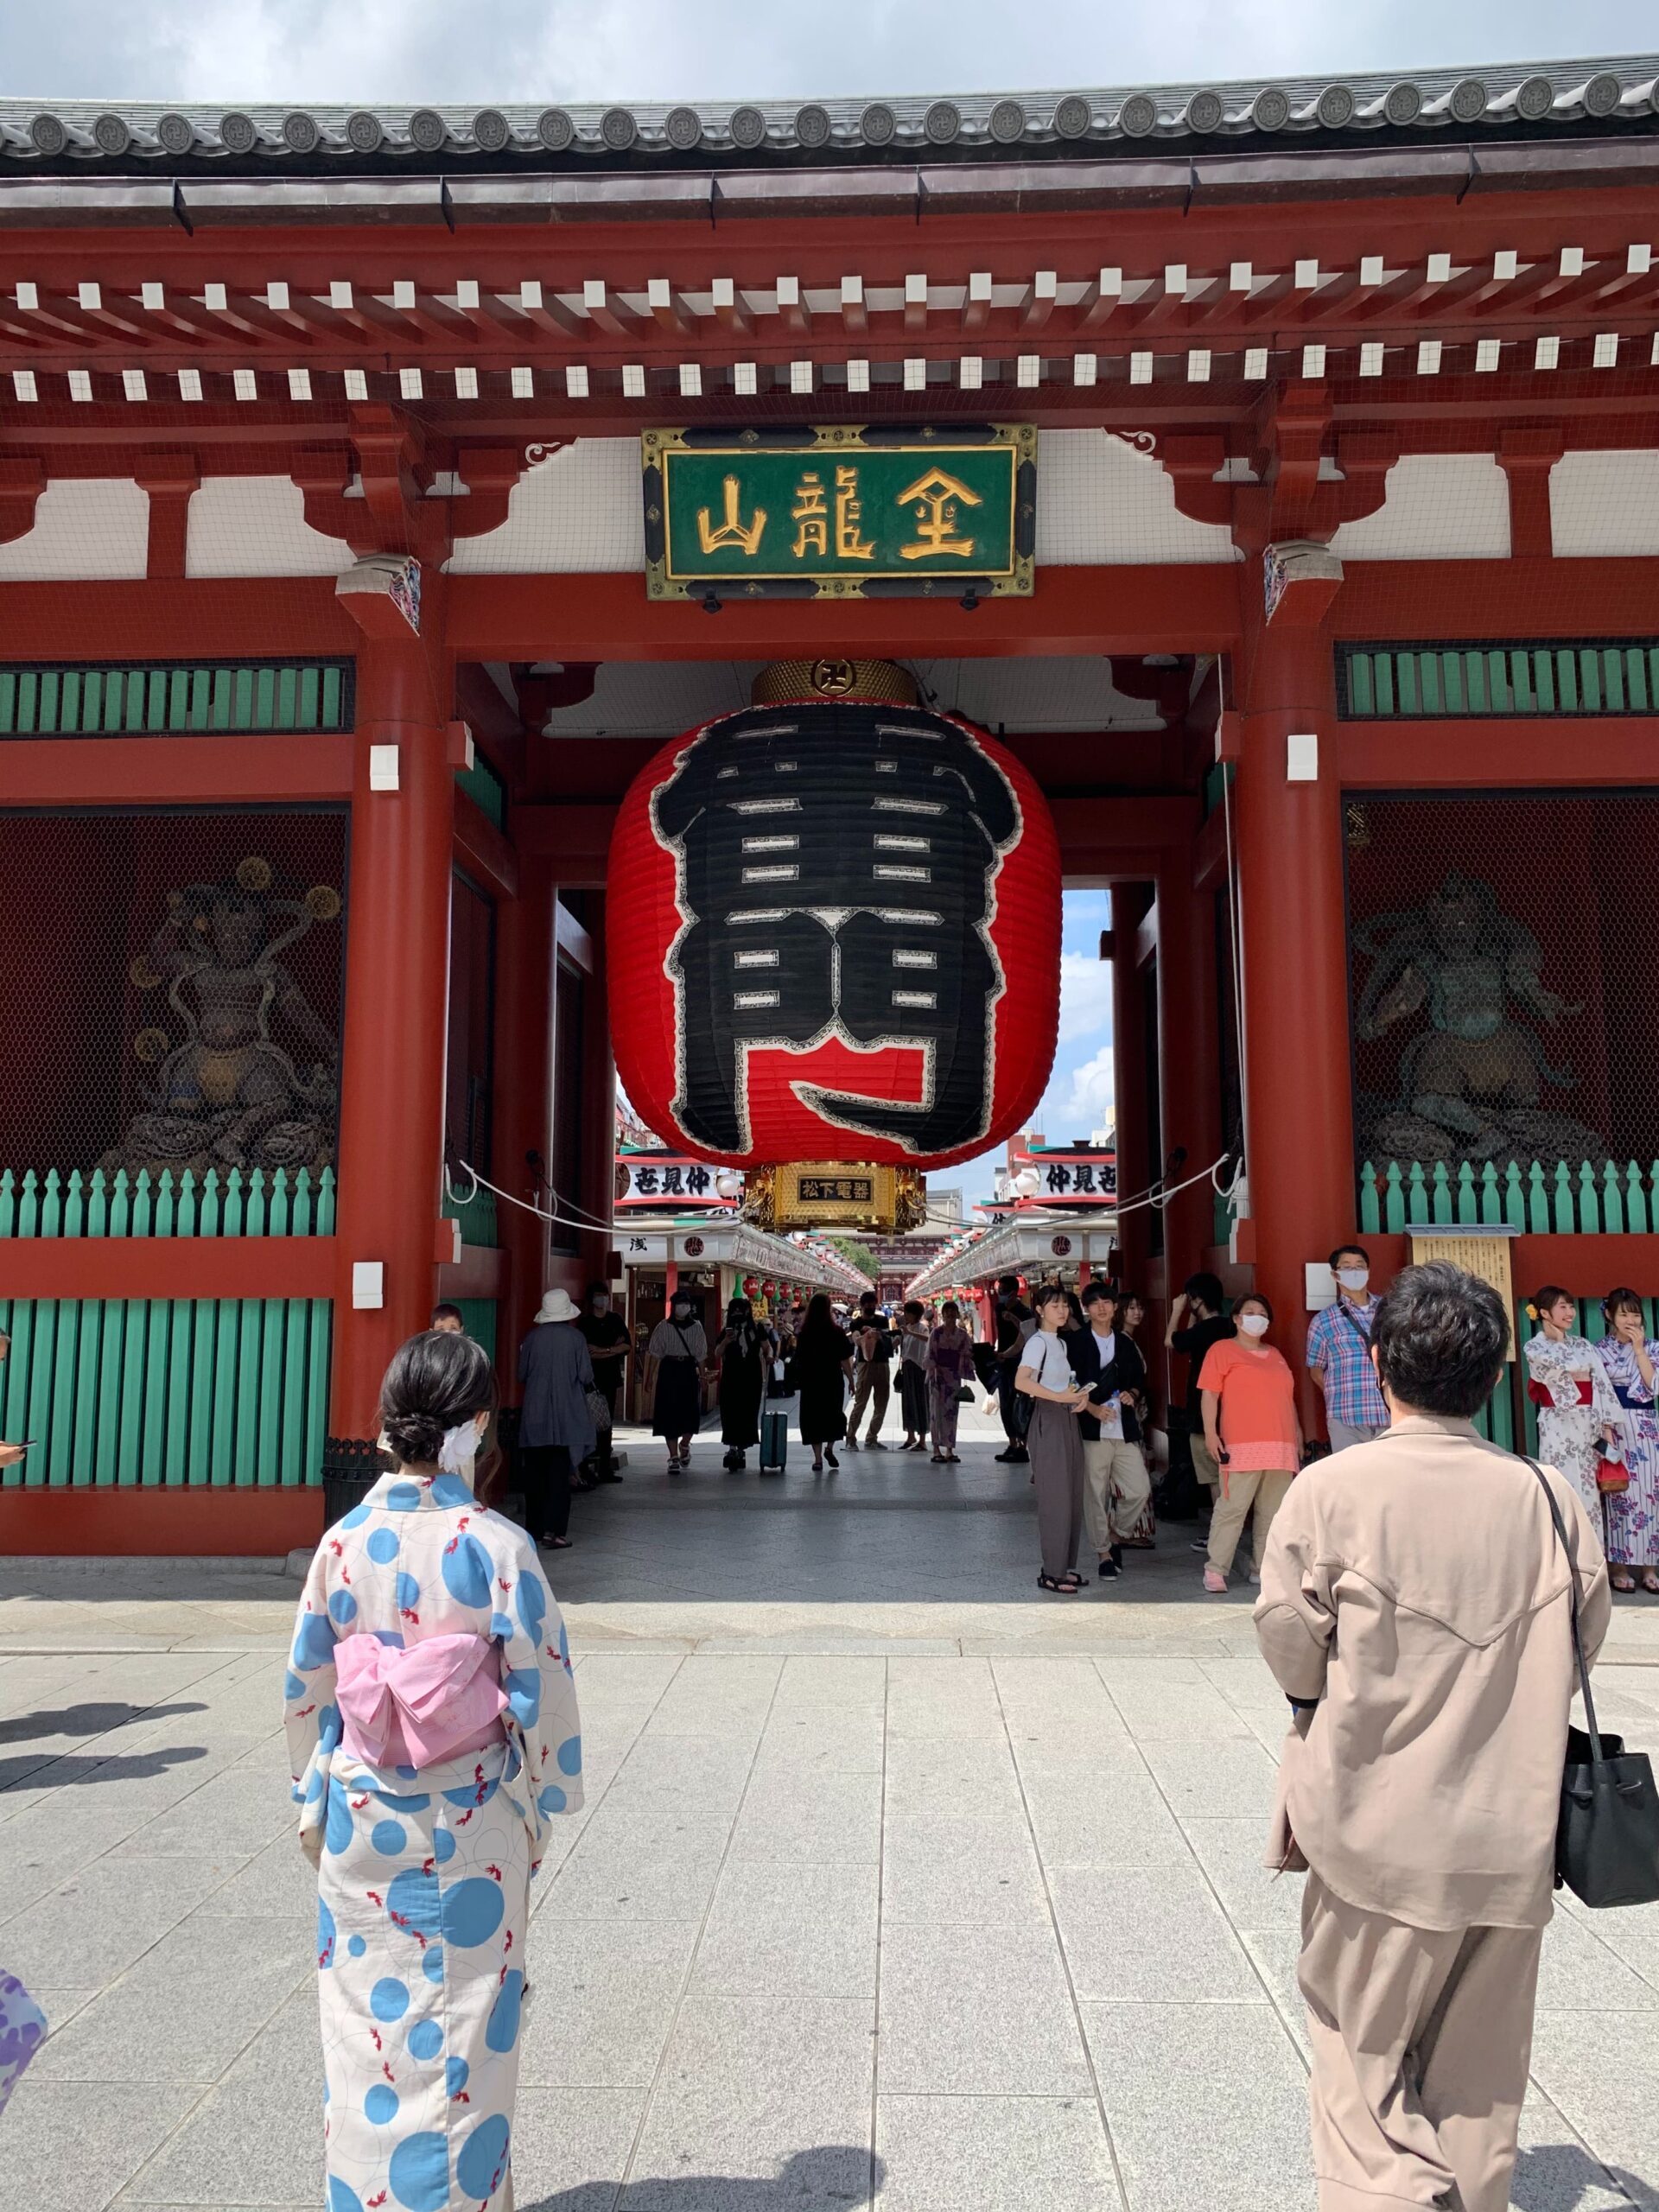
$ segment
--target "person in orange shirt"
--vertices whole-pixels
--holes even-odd
[[[1303,1441],[1292,1372],[1282,1355],[1266,1341],[1274,1317],[1267,1297],[1254,1292],[1241,1299],[1234,1314],[1238,1337],[1211,1345],[1198,1376],[1206,1446],[1220,1468],[1222,1488],[1211,1520],[1203,1584],[1206,1592],[1224,1594],[1245,1517],[1255,1507],[1254,1580],[1259,1581],[1268,1530],[1300,1464]]]

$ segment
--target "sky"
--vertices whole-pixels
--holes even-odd
[[[1435,0],[1353,0],[1339,10],[1295,0],[1165,0],[1136,8],[1103,7],[1099,0],[1049,0],[1035,10],[987,0],[58,0],[51,6],[0,5],[0,95],[14,98],[441,104],[769,98],[1039,89],[1368,71],[1640,52],[1659,43],[1654,0],[1465,0],[1455,10]]]

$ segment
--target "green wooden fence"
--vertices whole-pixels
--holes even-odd
[[[302,1484],[319,1480],[327,1411],[333,1302],[327,1299],[156,1300],[0,1300],[0,1327],[10,1334],[10,1355],[0,1367],[0,1434],[13,1441],[40,1440],[21,1466],[0,1473],[0,1484],[12,1487]]]
[[[458,1198],[446,1184],[442,1206],[442,1217],[460,1223],[463,1244],[493,1249],[499,1243],[498,1203],[494,1193],[480,1185],[468,1199]]]
[[[334,1171],[232,1170],[181,1173],[115,1171],[0,1171],[0,1237],[206,1238],[326,1236],[334,1233],[335,1211]]]
[[[1338,710],[1343,719],[1376,719],[1648,715],[1659,705],[1659,639],[1644,638],[1586,640],[1534,640],[1500,646],[1475,641],[1380,645],[1342,644],[1335,650]]]
[[[1361,1232],[1398,1233],[1410,1224],[1507,1227],[1528,1234],[1644,1234],[1659,1226],[1659,1162],[1606,1162],[1599,1169],[1586,1162],[1573,1169],[1564,1163],[1497,1166],[1388,1160],[1363,1163],[1360,1170],[1359,1217]]]
[[[0,668],[0,737],[188,734],[232,731],[296,734],[352,728],[353,664],[349,661],[126,664],[12,664]]]

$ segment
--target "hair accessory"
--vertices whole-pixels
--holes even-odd
[[[475,1422],[470,1420],[447,1431],[442,1439],[438,1457],[440,1471],[465,1476],[469,1474],[476,1457],[479,1438]]]
[[[1530,1300],[1525,1302],[1524,1310],[1529,1319],[1536,1321],[1539,1318],[1538,1309],[1534,1302]]]

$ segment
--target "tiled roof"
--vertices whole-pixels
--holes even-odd
[[[1548,132],[1600,135],[1659,121],[1659,55],[1644,55],[1357,76],[956,97],[595,106],[242,108],[0,100],[0,165],[38,175],[76,175],[89,163],[132,175],[202,163],[234,175],[276,168],[292,175],[399,167],[444,170],[480,161],[631,168],[643,162],[825,162],[1090,156],[1141,152],[1178,141],[1186,149],[1302,141],[1338,147],[1373,143],[1373,133],[1416,142],[1444,135],[1529,137]]]

